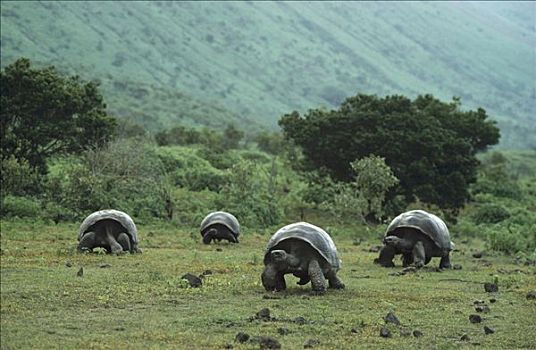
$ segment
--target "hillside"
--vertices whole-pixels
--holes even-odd
[[[134,2],[11,2],[1,1],[1,58],[3,67],[22,55],[41,65],[54,65],[61,70],[101,81],[111,113],[136,121],[155,131],[176,124],[220,126],[230,121],[245,129],[276,128],[280,116],[293,110],[304,111],[322,106],[333,108],[345,98],[359,92],[369,94],[402,94],[412,97],[418,94],[431,93],[445,101],[459,95],[464,108],[483,107],[492,118],[498,121],[502,131],[501,146],[512,148],[536,148],[535,34],[536,2],[440,2]]]

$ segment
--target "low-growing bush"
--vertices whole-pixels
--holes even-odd
[[[473,221],[477,224],[490,223],[497,223],[502,221],[510,217],[510,213],[503,206],[498,204],[487,203],[478,207],[476,211],[472,216]]]
[[[40,201],[32,197],[15,196],[11,195],[8,195],[2,198],[2,203],[1,212],[3,217],[17,217],[22,218],[26,217],[35,218],[39,217],[40,213],[41,205]]]
[[[509,254],[520,252],[530,252],[536,250],[536,224],[529,227],[511,224],[497,224],[487,228],[487,232],[486,237],[488,248],[494,250],[503,252]]]

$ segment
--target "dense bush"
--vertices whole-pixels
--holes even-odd
[[[60,164],[58,169],[51,171],[47,184],[47,198],[60,206],[76,212],[79,217],[96,210],[112,208],[125,211],[134,216],[146,218],[153,217],[169,217],[172,210],[170,193],[171,189],[166,172],[153,147],[140,140],[121,140],[110,144],[105,147],[85,152],[81,158],[73,159],[67,164]]]
[[[218,208],[226,208],[225,210],[231,212],[237,216],[244,225],[252,227],[262,227],[271,226],[279,223],[282,218],[283,210],[279,203],[276,195],[275,176],[266,169],[261,166],[250,161],[242,160],[229,169],[228,181],[224,186],[217,200],[216,204]]]
[[[500,251],[511,254],[522,251],[529,252],[534,252],[536,249],[536,222],[529,226],[524,226],[512,224],[497,224],[487,228],[487,243],[489,248],[498,251]]]
[[[485,204],[478,207],[476,211],[472,216],[472,218],[476,224],[489,223],[497,223],[502,221],[510,217],[508,210],[502,206],[497,204]]]
[[[31,168],[27,160],[23,159],[19,160],[12,155],[5,158],[0,158],[0,193],[2,197],[9,194],[20,196],[37,194],[41,190],[41,186],[40,176],[35,169]]]
[[[34,218],[40,216],[41,204],[39,201],[32,197],[24,197],[8,195],[3,198],[2,203],[1,211],[3,217],[20,217],[18,218],[30,217]]]
[[[224,172],[213,167],[209,161],[200,157],[195,149],[180,147],[162,147],[157,150],[158,156],[173,185],[187,188],[193,191],[200,191],[206,189],[217,192],[221,189],[226,180],[226,176]]]

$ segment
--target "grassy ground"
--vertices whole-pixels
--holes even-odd
[[[111,348],[251,349],[260,347],[258,343],[234,341],[239,331],[254,336],[269,336],[278,340],[283,349],[302,349],[307,340],[317,340],[314,349],[369,349],[390,348],[409,349],[492,348],[501,349],[532,348],[536,345],[535,300],[526,299],[527,292],[536,289],[536,270],[533,266],[517,265],[514,258],[490,254],[478,259],[472,257],[473,251],[483,249],[478,241],[456,240],[458,250],[451,255],[453,263],[462,265],[462,270],[436,271],[437,261],[421,271],[398,276],[389,275],[403,268],[386,269],[371,264],[377,254],[368,250],[379,241],[369,240],[356,244],[355,235],[333,235],[344,264],[339,274],[348,287],[341,291],[329,291],[325,296],[309,296],[310,286],[296,286],[294,277],[287,276],[288,291],[276,294],[264,292],[260,280],[263,250],[269,236],[246,231],[239,245],[218,244],[209,246],[202,245],[197,230],[180,230],[168,225],[139,226],[143,255],[110,256],[103,254],[79,254],[75,252],[77,224],[44,225],[39,223],[2,221],[1,231],[1,349],[40,348]],[[211,271],[200,288],[190,288],[181,276],[188,272],[198,275],[207,270]],[[387,324],[393,336],[385,339],[379,335],[387,312],[394,312],[402,325]],[[491,311],[482,314],[482,323],[469,323],[469,315],[476,314],[474,300],[483,300]],[[484,291],[483,282],[492,282],[496,275],[500,292],[490,294]],[[255,319],[255,313],[269,307],[271,320]],[[421,337],[402,335],[416,330],[423,332]],[[486,335],[483,326],[494,328],[495,333]],[[466,333],[471,340],[459,340]],[[81,267],[84,276],[77,276]]]

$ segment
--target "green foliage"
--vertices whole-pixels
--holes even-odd
[[[36,218],[40,216],[41,203],[33,197],[27,197],[7,195],[8,196],[3,197],[2,202],[1,213],[3,217],[17,217],[22,218],[27,217],[32,218]]]
[[[226,180],[226,176],[223,171],[215,168],[205,159],[199,156],[197,150],[183,147],[160,147],[157,152],[159,158],[163,163],[165,171],[168,173],[171,180],[174,185],[187,188],[193,191],[200,191],[206,189],[217,192],[220,190]]]
[[[458,100],[446,104],[429,95],[417,97],[414,102],[402,96],[388,96],[384,98],[360,94],[346,100],[338,110],[327,111],[322,109],[311,110],[302,118],[297,111],[283,116],[280,121],[286,137],[293,140],[303,149],[304,157],[303,166],[305,170],[326,169],[335,180],[350,181],[352,177],[351,161],[374,154],[385,158],[386,162],[400,181],[399,193],[405,196],[407,203],[417,198],[426,203],[436,204],[441,207],[455,210],[462,207],[469,195],[468,188],[469,184],[475,181],[477,161],[475,151],[497,142],[499,134],[494,122],[486,121],[487,115],[481,108],[476,111],[461,111]]]
[[[104,102],[95,82],[83,83],[77,76],[63,77],[52,67],[41,69],[32,69],[28,59],[22,58],[4,68],[0,74],[0,87],[2,105],[0,121],[2,158],[13,156],[20,160],[26,160],[31,168],[38,169],[40,173],[46,173],[46,159],[54,155],[81,151],[107,141],[113,135],[116,124],[114,119],[106,115]]]
[[[277,200],[275,185],[275,181],[276,175],[273,168],[269,170],[255,163],[246,160],[242,160],[229,169],[228,181],[223,187],[216,203],[217,207],[234,214],[245,226],[256,227],[263,227],[275,225],[280,222],[283,212]]]
[[[478,207],[472,218],[473,218],[474,222],[478,224],[487,223],[497,223],[505,220],[510,217],[510,213],[503,206],[495,204],[485,204]]]
[[[279,132],[270,132],[264,131],[256,135],[255,140],[259,149],[267,153],[276,155],[280,154],[283,150],[285,141],[282,134]]]
[[[67,164],[61,165],[61,169],[52,171],[49,177],[47,187],[47,199],[76,212],[79,218],[93,211],[112,208],[124,211],[138,218],[146,218],[155,217],[168,218],[172,215],[171,188],[166,172],[153,147],[139,140],[132,139],[115,141],[104,147],[85,151],[80,159],[73,159]]]
[[[399,180],[394,176],[392,171],[389,166],[385,163],[385,158],[372,155],[362,159],[354,161],[350,164],[356,174],[355,181],[355,186],[358,192],[362,202],[366,203],[364,210],[362,212],[364,217],[371,215],[378,219],[383,215],[383,211],[382,207],[387,191],[392,187],[398,184]]]
[[[5,158],[0,158],[0,192],[3,199],[6,194],[19,195],[29,195],[38,193],[40,189],[40,179],[39,175],[35,169],[31,168],[27,160],[23,159],[19,160],[12,155]]]
[[[488,227],[487,242],[489,248],[498,251],[510,254],[521,252],[532,252],[536,251],[536,224],[532,223],[532,225],[526,226],[507,224],[509,225],[495,225],[489,228]]]
[[[349,183],[336,183],[333,187],[334,195],[329,201],[325,202],[323,207],[327,208],[332,213],[341,220],[359,221],[366,223],[368,218],[378,220],[383,216],[383,204],[387,191],[398,183],[398,179],[393,174],[391,170],[385,163],[383,158],[372,155],[349,163],[356,174],[353,181]]]

